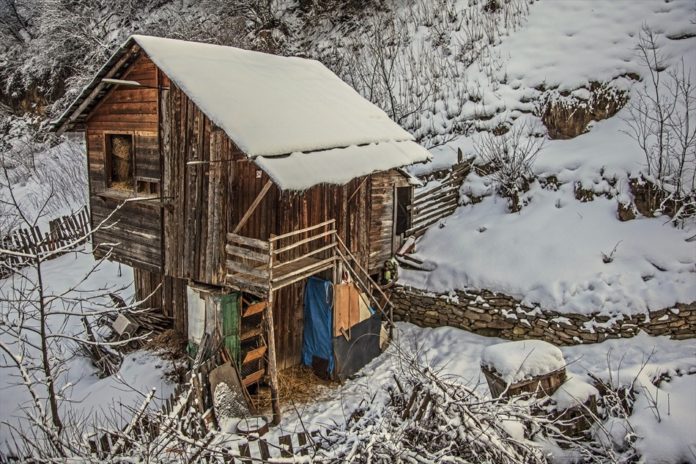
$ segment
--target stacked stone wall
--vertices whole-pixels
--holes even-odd
[[[555,312],[525,305],[513,297],[484,290],[455,291],[448,295],[440,295],[397,286],[391,291],[391,299],[395,306],[394,315],[396,320],[406,321],[425,327],[452,326],[483,335],[515,340],[534,338],[544,340],[557,345],[568,345],[600,342],[610,338],[622,338],[634,336],[641,330],[653,335],[666,335],[676,339],[696,338],[696,303],[678,304],[671,308],[652,311],[647,314],[627,315],[612,317],[600,314],[572,314]]]

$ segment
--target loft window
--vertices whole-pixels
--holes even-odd
[[[133,172],[134,160],[133,153],[134,155],[133,136],[130,134],[106,134],[106,161],[107,187],[122,190],[132,190],[134,186]]]

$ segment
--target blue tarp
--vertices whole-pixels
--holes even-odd
[[[307,282],[304,294],[304,330],[302,356],[302,363],[312,367],[313,356],[328,361],[328,375],[332,374],[334,369],[334,360],[332,335],[333,291],[331,282],[311,276]]]

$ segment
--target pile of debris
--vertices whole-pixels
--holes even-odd
[[[113,293],[109,294],[116,310],[102,315],[91,322],[87,316],[82,316],[82,322],[85,329],[86,338],[80,345],[81,351],[92,360],[92,364],[99,370],[98,377],[104,378],[117,373],[122,363],[124,354],[143,347],[145,343],[172,326],[172,321],[155,309],[131,309],[119,295]]]

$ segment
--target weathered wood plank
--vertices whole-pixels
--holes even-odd
[[[230,255],[255,261],[262,263],[268,263],[271,256],[265,253],[261,253],[229,244],[225,245],[225,251]]]
[[[256,248],[263,250],[269,250],[269,243],[266,241],[243,236],[232,233],[227,233],[226,237],[228,241]]]

